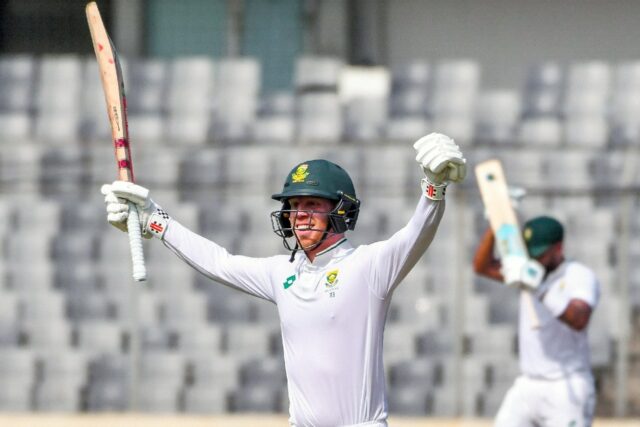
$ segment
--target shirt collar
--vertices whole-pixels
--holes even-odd
[[[305,254],[304,260],[306,263],[315,267],[324,267],[328,265],[331,261],[342,257],[346,255],[352,251],[353,247],[346,237],[343,238],[327,248],[317,253],[315,257],[313,263],[309,261]]]

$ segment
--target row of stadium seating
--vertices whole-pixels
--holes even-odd
[[[436,128],[464,143],[475,141],[509,144],[561,145],[596,148],[634,144],[639,137],[640,62],[614,64],[598,61],[574,63],[567,66],[549,63],[530,68],[520,89],[482,88],[480,65],[471,60],[449,60],[432,64],[419,60],[387,69],[355,69],[332,57],[301,57],[295,64],[293,90],[262,93],[260,82],[260,64],[252,58],[214,59],[203,57],[185,57],[168,60],[130,60],[123,64],[128,90],[129,124],[135,139],[152,143],[163,140],[190,145],[244,141],[312,144],[320,142],[356,141],[372,143],[381,140],[404,140]],[[0,137],[14,140],[35,139],[57,144],[80,140],[94,141],[107,138],[109,133],[97,67],[92,57],[65,56],[6,56],[0,57]]]
[[[601,384],[610,384],[614,344],[620,337],[614,320],[621,302],[618,269],[621,259],[616,236],[628,232],[632,240],[640,236],[640,221],[633,217],[628,231],[623,228],[623,197],[638,188],[634,151],[640,125],[634,110],[640,103],[638,64],[581,63],[564,69],[554,64],[532,69],[521,91],[480,91],[480,68],[471,61],[448,61],[431,66],[420,61],[390,70],[389,90],[380,102],[344,101],[340,89],[341,62],[330,58],[302,58],[297,66],[295,92],[260,96],[258,64],[248,59],[215,61],[196,57],[166,61],[127,61],[125,68],[130,94],[135,171],[140,183],[150,188],[154,199],[179,221],[240,255],[263,256],[285,252],[280,241],[272,232],[268,214],[279,206],[269,199],[295,162],[324,157],[344,166],[354,178],[363,209],[351,238],[357,245],[383,239],[405,224],[416,203],[420,173],[413,161],[411,142],[432,129],[451,134],[462,144],[470,165],[493,156],[504,160],[509,180],[530,190],[520,207],[523,218],[548,212],[558,216],[567,225],[567,253],[596,269],[604,293],[591,325],[594,366],[606,373]],[[149,412],[287,411],[278,318],[274,306],[212,282],[193,272],[157,241],[145,242],[150,281],[139,287],[131,282],[126,237],[106,224],[98,187],[115,176],[102,96],[93,59],[74,57],[0,58],[0,140],[11,147],[0,154],[0,382],[11,385],[0,390],[0,410],[83,411],[124,410],[132,405]],[[450,187],[445,216],[433,245],[394,295],[384,340],[391,410],[396,414],[454,416],[458,407],[468,416],[492,416],[517,370],[516,335],[517,299],[515,293],[472,275],[472,253],[487,222],[471,175],[463,185]],[[631,245],[630,304],[640,311],[640,252]],[[348,129],[354,116],[376,126]],[[575,122],[584,125],[581,136],[568,137]],[[16,132],[8,124],[17,117],[23,121]],[[398,133],[389,133],[395,123],[404,123]]]

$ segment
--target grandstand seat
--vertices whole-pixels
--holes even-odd
[[[38,191],[39,168],[38,167],[41,154],[41,147],[34,144],[21,144],[12,146],[10,156],[7,152],[0,153],[0,184],[5,188],[10,188],[16,194],[24,193],[29,194],[33,194]]]
[[[520,97],[518,93],[512,90],[494,90],[482,92],[479,96],[476,107],[475,137],[477,141],[491,143],[508,144],[513,142],[517,125],[521,112]]]
[[[219,284],[211,284],[211,286],[207,291],[209,298],[209,317],[213,322],[225,324],[229,324],[239,322],[250,322],[254,320],[253,303],[250,297],[235,290],[232,290]]]
[[[90,142],[107,141],[111,138],[111,131],[109,122],[106,118],[105,101],[97,60],[88,57],[83,60],[82,69],[81,117],[80,132],[80,137]]]
[[[213,387],[208,383],[203,385],[198,385],[186,388],[184,394],[184,412],[191,414],[221,414],[227,412],[228,408],[228,401],[227,392],[217,387]]]
[[[418,355],[440,355],[451,354],[453,351],[453,338],[443,330],[428,330],[416,336],[417,342],[417,351]]]
[[[19,55],[3,55],[0,59],[0,111],[29,113],[33,107],[33,95],[36,67],[36,60],[32,55],[23,54]]]
[[[183,144],[186,146],[202,146],[208,142],[211,126],[211,115],[206,111],[203,112],[179,114],[173,114],[168,119],[165,127],[166,135],[163,135],[163,139],[170,141],[174,144]]]
[[[80,410],[82,405],[81,394],[81,386],[74,381],[63,378],[47,379],[36,384],[34,394],[34,409],[39,412],[74,413]]]
[[[294,92],[287,90],[280,90],[278,91],[273,91],[262,95],[260,99],[260,103],[258,112],[260,117],[291,117],[295,114],[296,108],[296,98]]]
[[[295,129],[295,122],[293,116],[277,115],[272,116],[262,116],[258,117],[253,125],[251,139],[259,143],[275,143],[288,144],[294,141]]]
[[[76,111],[64,112],[53,111],[40,113],[35,117],[34,132],[34,137],[39,141],[45,142],[57,146],[65,146],[74,145],[79,142],[79,134],[81,126],[81,117],[80,112]]]
[[[271,386],[275,389],[286,386],[286,377],[283,359],[279,356],[275,357],[259,358],[244,362],[240,368],[240,378],[242,386],[247,387],[260,386],[264,385]]]
[[[77,229],[74,231],[68,231],[57,235],[51,242],[50,254],[52,259],[66,264],[75,263],[90,262],[96,259],[97,251],[97,236],[86,231],[81,231]]]
[[[160,310],[160,321],[169,328],[181,328],[189,325],[196,326],[206,324],[207,320],[207,301],[206,294],[196,291],[186,291],[177,293],[166,293],[158,294],[158,302]]]
[[[188,360],[188,369],[190,382],[195,387],[211,387],[211,384],[216,384],[216,389],[228,391],[234,389],[239,385],[239,376],[238,372],[240,362],[232,355],[220,355],[216,353],[203,353],[199,355],[195,355]]]
[[[132,286],[130,274],[130,270],[127,270],[125,275],[126,279],[121,289],[107,289],[106,292],[112,308],[115,321],[122,325],[128,325],[135,311],[135,315],[140,325],[151,325],[155,324],[159,321],[158,304],[158,297],[152,292],[140,289],[135,292],[131,289]],[[137,300],[137,304],[133,303]]]
[[[123,332],[120,326],[113,322],[101,320],[84,321],[76,326],[77,342],[77,347],[91,355],[91,357],[96,357],[103,354],[119,354],[122,350]]]
[[[25,335],[28,346],[37,351],[53,349],[59,350],[69,348],[71,344],[72,330],[72,326],[64,319],[44,319],[30,322],[22,326],[22,333]]]
[[[124,380],[120,378],[102,378],[91,382],[87,388],[86,403],[86,409],[91,412],[120,412],[129,408],[129,394],[127,386]]]
[[[75,147],[67,145],[53,148],[52,146],[43,151],[40,161],[40,190],[42,195],[51,196],[70,195],[74,197],[79,197],[83,194],[87,184],[89,176],[89,172],[85,167],[88,161],[85,150],[79,150]],[[67,137],[72,139],[76,136],[68,135]]]
[[[452,116],[446,116],[434,117],[431,127],[439,132],[449,136],[455,140],[457,144],[463,147],[468,147],[474,139],[474,121],[472,115],[456,115]]]
[[[80,104],[80,96],[82,89],[82,63],[79,57],[74,55],[69,54],[67,55],[46,55],[41,59],[37,77],[36,90],[35,97],[37,110],[39,114],[45,114],[53,113],[57,114],[78,112]]]
[[[137,144],[143,147],[148,146],[153,147],[157,147],[162,144],[163,140],[167,138],[167,134],[165,129],[166,121],[162,114],[155,112],[140,112],[142,113],[128,114],[128,126],[131,135],[135,135],[135,140]],[[135,164],[137,166],[138,162],[137,160]]]
[[[418,136],[427,134],[431,126],[429,121],[425,118],[421,116],[396,116],[390,117],[387,122],[385,132],[384,134],[387,140],[396,141],[412,141],[416,140]]]
[[[390,323],[385,327],[384,344],[383,348],[385,364],[392,365],[398,362],[415,358],[416,351],[415,346],[415,337],[417,328],[413,325],[408,325],[400,323]]]
[[[273,327],[252,323],[250,324],[231,324],[226,327],[225,346],[226,353],[241,362],[250,358],[267,356],[270,351],[271,337],[274,332]]]
[[[0,348],[0,376],[3,385],[0,389],[0,410],[10,412],[19,412],[31,409],[31,396],[36,374],[36,362],[35,355],[31,350],[15,347],[8,347],[6,348]]]
[[[171,382],[160,381],[156,380],[149,382],[143,380],[137,387],[138,396],[137,399],[137,409],[142,412],[147,413],[160,413],[173,414],[177,412],[179,407],[181,387]]]
[[[172,344],[172,339],[170,331],[163,325],[142,325],[138,331],[138,338],[140,342],[140,346],[144,351],[151,352],[156,352],[168,350]]]
[[[33,382],[32,378],[24,378],[15,377],[11,378],[2,378],[3,387],[0,388],[0,411],[5,412],[17,413],[22,412],[27,412],[32,410],[32,404]]]
[[[528,120],[544,117],[556,117],[560,114],[561,106],[561,94],[557,92],[548,89],[543,91],[528,94],[524,97],[523,104],[523,117]]]
[[[294,71],[294,86],[298,92],[317,91],[336,91],[341,70],[344,64],[339,58],[326,56],[315,56],[308,55],[301,56],[296,59]]]
[[[186,374],[186,366],[184,357],[180,354],[172,351],[147,349],[140,356],[139,364],[140,370],[140,381],[149,384],[156,383],[159,388],[172,386],[176,389],[180,388],[184,383]]]
[[[223,338],[222,329],[218,325],[210,324],[206,324],[198,326],[188,326],[181,328],[174,329],[173,332],[175,335],[177,349],[188,358],[196,357],[201,354],[219,353],[222,348]]]
[[[249,136],[252,123],[255,119],[258,107],[258,95],[260,91],[260,77],[261,67],[257,60],[247,57],[241,58],[228,58],[218,61],[215,76],[214,116],[212,132],[215,141],[235,141],[244,139]]]
[[[40,352],[37,358],[40,368],[40,377],[46,381],[51,380],[63,379],[73,383],[80,387],[84,386],[88,380],[89,376],[89,363],[86,353],[72,349],[65,350],[57,349],[55,350],[49,350]]]
[[[479,64],[473,60],[467,59],[457,59],[453,60],[443,60],[437,63],[435,67],[434,80],[434,87],[437,92],[444,93],[465,93],[472,94],[476,92],[480,83],[481,70]]]
[[[392,82],[394,90],[401,88],[417,89],[418,88],[427,89],[431,83],[432,73],[431,65],[425,60],[421,59],[414,59],[393,65],[391,69],[392,78]]]
[[[328,144],[337,142],[341,139],[343,131],[343,121],[338,98],[336,93],[309,93],[299,96],[299,114],[297,124],[296,137],[298,141],[304,145],[315,143],[315,142]]]
[[[281,399],[282,387],[277,387],[266,385],[252,385],[245,387],[241,387],[235,390],[232,395],[231,405],[234,412],[278,413],[282,411],[280,405]]]
[[[138,60],[125,61],[121,62],[124,78],[127,83],[127,105],[130,113],[129,122],[136,114],[147,113],[159,113],[166,105],[166,93],[168,73],[167,61],[160,59],[136,59]]]
[[[522,120],[517,131],[516,140],[520,145],[541,146],[559,146],[562,142],[562,125],[559,119],[551,117],[541,117]]]
[[[51,290],[45,290],[38,292],[21,292],[19,301],[20,307],[20,324],[27,325],[33,322],[41,322],[64,320],[65,316],[66,300],[65,295],[57,291]]]
[[[0,113],[0,136],[3,140],[17,142],[21,141],[22,142],[28,141],[32,135],[32,118],[28,113],[20,112],[8,112],[4,113]]]
[[[393,413],[401,414],[404,416],[423,416],[428,414],[428,402],[431,398],[430,387],[424,384],[400,384],[389,387],[388,396],[388,400],[389,410]]]
[[[169,64],[168,74],[167,105],[170,115],[175,118],[180,117],[184,117],[191,114],[200,115],[204,113],[209,113],[211,98],[214,88],[214,73],[215,67],[214,62],[210,57],[204,56],[188,56],[190,57],[175,58]]]
[[[427,357],[418,357],[400,361],[390,366],[389,375],[391,386],[414,386],[423,387],[427,389],[433,386],[436,380],[436,368],[437,364],[435,360]]]

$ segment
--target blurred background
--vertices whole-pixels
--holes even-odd
[[[352,175],[363,208],[351,239],[359,245],[386,238],[406,223],[418,199],[421,172],[414,162],[412,142],[434,130],[455,137],[472,165],[493,156],[503,160],[508,180],[528,191],[518,210],[523,220],[538,214],[554,214],[567,225],[566,253],[596,270],[603,295],[591,322],[592,361],[598,387],[597,417],[640,417],[640,220],[638,216],[638,149],[640,142],[640,56],[638,52],[640,3],[629,0],[485,0],[98,0],[104,22],[122,59],[129,109],[129,124],[136,178],[175,219],[239,255],[266,256],[284,252],[281,241],[272,232],[268,213],[280,207],[269,196],[278,191],[294,163],[324,157],[341,165]],[[82,0],[2,0],[0,8],[0,320],[0,412],[126,412],[184,414],[287,413],[288,407],[278,320],[274,305],[213,283],[188,268],[157,241],[145,242],[149,280],[140,286],[131,281],[127,238],[106,223],[99,187],[116,178],[109,124]],[[513,291],[474,276],[470,263],[478,240],[487,225],[472,173],[464,184],[450,187],[445,217],[430,249],[394,295],[385,333],[385,358],[391,416],[492,418],[517,373],[517,296]]]

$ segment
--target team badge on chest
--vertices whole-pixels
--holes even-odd
[[[338,269],[327,272],[325,278],[325,292],[327,292],[331,298],[335,297],[335,292],[338,288],[338,282],[339,284],[338,275],[339,271]]]

